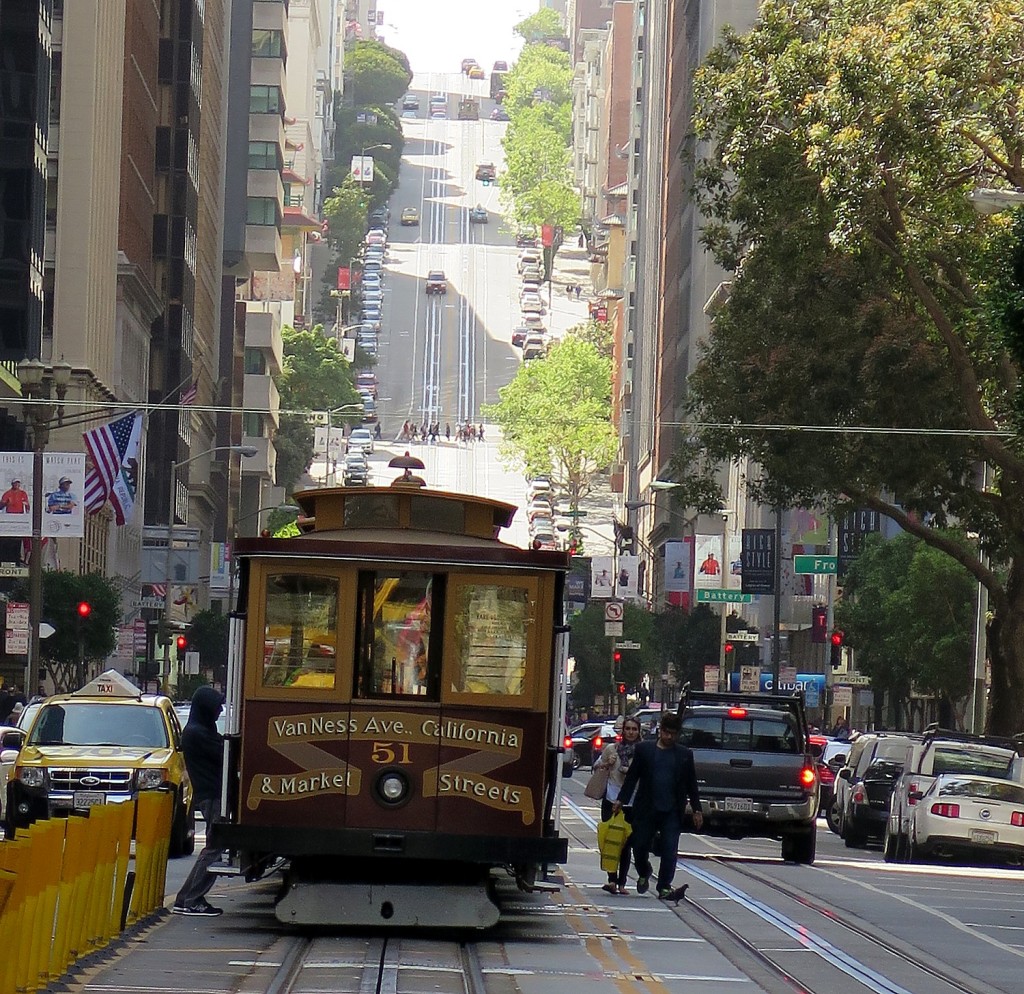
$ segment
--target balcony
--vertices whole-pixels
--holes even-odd
[[[256,450],[256,454],[251,457],[241,460],[241,466],[242,474],[248,476],[259,476],[271,481],[276,480],[276,451],[270,439],[262,436],[242,435],[242,445],[252,445]]]
[[[284,189],[280,175],[276,170],[268,169],[260,169],[256,170],[250,169],[247,173],[247,197],[269,198],[276,200],[280,207],[284,207]]]
[[[254,85],[266,85],[278,87],[282,94],[286,92],[286,69],[283,58],[253,58],[251,62],[250,83]]]
[[[273,225],[256,225],[246,224],[245,253],[254,271],[280,271],[284,265],[281,236],[277,227]]]
[[[262,141],[275,143],[282,151],[285,146],[285,131],[283,121],[279,114],[250,114],[248,135],[249,141]]]
[[[276,428],[279,421],[280,396],[270,376],[261,374],[245,374],[243,386],[243,404],[246,410],[265,414]]]
[[[277,0],[256,0],[253,4],[253,29],[261,29],[282,31],[287,35],[287,22],[288,18],[287,5]]]
[[[245,347],[259,349],[264,353],[271,371],[275,375],[280,374],[283,351],[279,309],[278,305],[267,305],[257,301],[246,301]]]

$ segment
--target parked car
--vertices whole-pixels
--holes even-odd
[[[419,98],[413,94],[406,94],[402,101],[402,109],[415,111],[419,110],[420,104]]]
[[[476,167],[475,178],[479,181],[493,181],[496,177],[496,168],[494,164],[490,162],[479,163]]]
[[[873,733],[860,737],[867,740],[858,753],[839,772],[836,787],[838,809],[839,833],[848,847],[861,847],[870,838],[882,839],[889,816],[891,791],[902,771],[907,749],[910,743],[920,737],[912,734]]]
[[[513,329],[511,339],[511,344],[517,347],[521,347],[528,336],[534,333],[534,329],[523,325]]]
[[[503,60],[498,60],[493,63],[492,71],[497,72],[508,72],[508,63]]]
[[[461,71],[463,74],[467,73],[472,66],[478,65],[476,58],[468,57],[461,60]]]
[[[1024,865],[1024,785],[1006,779],[969,774],[951,773],[937,776],[925,791],[911,791],[915,803],[911,823],[909,858],[912,862],[924,859],[965,857],[974,863],[1010,862],[1017,866]]]
[[[539,294],[527,291],[522,293],[520,299],[520,305],[522,313],[532,313],[542,315],[547,311]]]
[[[376,398],[378,391],[378,381],[375,373],[363,371],[356,374],[356,386],[358,390],[368,392],[372,397]]]
[[[426,293],[430,295],[447,293],[447,280],[444,272],[439,270],[429,271],[426,283]]]
[[[491,120],[502,122],[509,122],[509,116],[504,107],[499,105],[493,109],[490,115]]]
[[[401,217],[401,226],[412,226],[419,225],[420,221],[420,213],[418,209],[414,207],[407,207],[402,210]]]
[[[520,248],[528,247],[535,248],[538,246],[538,238],[534,232],[524,231],[519,231],[516,236],[516,246]]]

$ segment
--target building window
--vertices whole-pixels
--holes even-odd
[[[253,170],[269,170],[280,171],[282,163],[279,147],[276,142],[250,141],[248,145],[248,169]]]
[[[264,357],[262,351],[256,348],[245,348],[244,355],[244,371],[246,374],[259,375],[265,375],[266,371],[266,367]]]
[[[279,87],[267,85],[250,85],[250,113],[275,114],[284,114],[284,103],[281,91]]]
[[[283,33],[276,30],[254,29],[252,33],[252,56],[262,58],[283,58],[286,53],[284,42]]]
[[[279,223],[277,203],[274,198],[249,197],[247,201],[247,224],[256,225],[277,226]]]
[[[261,414],[257,412],[244,412],[242,426],[243,435],[251,437],[263,437],[263,418]]]

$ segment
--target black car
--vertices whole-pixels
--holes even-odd
[[[620,740],[621,736],[617,733],[613,724],[609,722],[593,722],[578,726],[570,731],[573,753],[573,769],[583,766],[592,767],[594,762],[608,743]]]
[[[869,838],[880,840],[884,834],[889,817],[892,790],[903,769],[903,762],[894,759],[876,758],[850,786],[845,807],[840,814],[840,834],[848,848],[864,846]],[[840,772],[845,773],[849,771],[848,767]]]

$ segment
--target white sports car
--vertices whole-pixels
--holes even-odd
[[[926,792],[917,794],[911,829],[911,860],[963,856],[980,863],[1005,862],[1024,864],[1024,785],[1009,780],[966,774],[945,774],[938,777]]]

